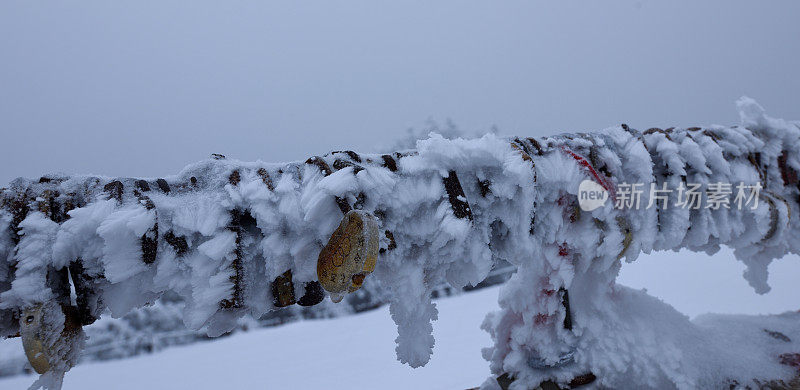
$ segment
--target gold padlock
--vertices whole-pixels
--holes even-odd
[[[367,275],[374,271],[379,249],[379,237],[377,220],[372,214],[359,210],[351,210],[344,217],[337,228],[332,234],[327,244],[320,253],[317,265],[317,275],[320,283],[324,289],[330,293],[332,302],[340,302],[346,293],[358,290],[362,285]]]
[[[76,361],[83,344],[83,332],[73,307],[67,306],[66,311],[59,304],[52,302],[36,304],[23,310],[20,317],[20,334],[27,359],[37,373],[42,374],[52,370],[67,371]]]
[[[47,353],[48,349],[45,346],[46,340],[43,317],[44,307],[41,303],[29,308],[23,310],[20,320],[20,333],[24,350],[27,358],[31,365],[37,373],[42,374],[50,370],[50,358]]]

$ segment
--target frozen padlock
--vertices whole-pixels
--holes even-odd
[[[317,266],[317,275],[320,283],[324,289],[330,293],[332,301],[339,303],[346,293],[358,290],[362,285],[366,276],[374,270],[376,264],[379,247],[379,235],[377,222],[373,214],[360,210],[351,210],[344,217],[319,255]]]
[[[23,310],[20,319],[20,333],[26,357],[36,372],[42,374],[52,370],[65,372],[74,366],[83,344],[83,333],[80,325],[71,311],[64,312],[59,304],[51,302],[37,304]]]

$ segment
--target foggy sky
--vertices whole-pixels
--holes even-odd
[[[3,184],[18,176],[36,177],[54,171],[125,176],[162,176],[176,173],[185,165],[218,152],[242,160],[287,161],[342,148],[370,151],[431,118],[441,122],[450,119],[466,131],[484,131],[496,124],[502,133],[527,136],[597,129],[624,123],[639,128],[739,123],[733,102],[743,94],[757,99],[772,116],[800,120],[800,2],[794,1],[482,1],[462,0],[426,1],[338,0],[284,1],[123,1],[40,2],[7,0],[0,3],[0,179]]]

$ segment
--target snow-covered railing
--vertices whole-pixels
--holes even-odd
[[[398,326],[397,359],[414,367],[428,363],[434,343],[431,323],[438,315],[430,291],[444,281],[457,289],[483,281],[498,258],[518,267],[499,295],[500,311],[489,315],[484,324],[496,343],[483,351],[497,377],[488,379],[484,388],[532,388],[546,381],[574,387],[593,381],[603,386],[703,388],[756,383],[789,383],[800,361],[800,313],[761,319],[774,343],[744,342],[735,349],[658,300],[614,283],[623,258],[632,262],[642,251],[687,249],[712,253],[725,244],[747,265],[746,278],[759,293],[768,291],[766,270],[770,260],[800,250],[798,208],[800,157],[800,130],[797,123],[768,118],[754,101],[743,98],[739,103],[743,125],[637,130],[624,125],[596,132],[536,138],[505,138],[489,135],[473,140],[448,140],[436,135],[418,142],[417,149],[382,155],[343,151],[286,164],[246,163],[218,157],[189,166],[177,175],[158,179],[52,175],[35,180],[17,179],[3,190],[0,220],[0,336],[21,335],[33,367],[45,373],[35,385],[58,387],[63,373],[73,365],[83,342],[81,327],[94,321],[106,308],[116,317],[154,301],[165,291],[174,291],[185,299],[184,322],[191,329],[205,329],[211,337],[225,333],[245,314],[258,316],[291,304],[315,305],[329,295],[334,300],[359,288],[365,277],[374,278],[389,294],[391,315]]]

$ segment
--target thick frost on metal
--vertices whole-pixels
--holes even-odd
[[[723,244],[734,248],[737,258],[747,265],[746,279],[760,293],[768,291],[766,267],[772,259],[800,250],[797,173],[800,169],[800,129],[796,123],[768,118],[754,101],[742,99],[742,126],[635,130],[623,125],[592,133],[521,139],[489,135],[473,140],[448,140],[436,135],[418,142],[416,150],[384,155],[338,152],[288,164],[249,163],[217,158],[189,166],[177,175],[157,179],[46,176],[36,180],[17,179],[2,191],[0,221],[0,335],[8,337],[19,333],[19,313],[46,302],[58,302],[88,324],[108,309],[116,317],[154,301],[168,289],[180,294],[186,301],[185,325],[217,336],[231,329],[242,314],[259,315],[289,304],[316,304],[325,296],[317,278],[317,258],[346,213],[355,210],[374,216],[380,233],[380,254],[373,275],[391,295],[390,313],[398,326],[398,359],[415,367],[427,364],[433,349],[432,322],[438,313],[429,296],[433,287],[444,281],[457,288],[479,283],[500,258],[519,268],[500,294],[500,311],[489,315],[484,325],[496,342],[483,353],[502,382],[523,388],[551,379],[564,385],[579,378],[594,378],[604,385],[703,387],[760,377],[786,378],[792,374],[777,358],[765,366],[762,350],[750,356],[724,356],[706,361],[694,348],[716,351],[714,342],[687,347],[679,337],[703,337],[703,329],[660,301],[614,284],[622,258],[632,262],[642,251],[686,249],[713,253]],[[593,180],[616,201],[622,183],[677,187],[683,183],[759,183],[762,187],[758,208],[614,208],[614,201],[585,212],[578,207],[577,190],[583,180]],[[69,300],[69,281],[74,285],[78,300]],[[493,378],[484,387],[501,386]]]

